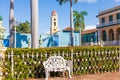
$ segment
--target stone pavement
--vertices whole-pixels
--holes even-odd
[[[49,80],[120,80],[120,72],[108,72],[106,73],[100,73],[94,74],[80,75],[75,75],[71,76],[74,77],[70,79],[67,77],[61,78],[63,77],[50,77]],[[45,78],[40,78],[42,79],[26,79],[29,80],[45,80]]]

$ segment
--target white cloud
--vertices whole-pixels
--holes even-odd
[[[96,28],[96,25],[89,25],[85,27],[85,30],[94,29]]]
[[[114,0],[119,2],[120,2],[120,0]]]
[[[93,3],[97,1],[98,0],[79,0],[79,2],[84,2]]]

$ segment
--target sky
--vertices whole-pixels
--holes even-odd
[[[61,7],[59,4],[56,0],[39,0],[39,27],[38,34],[44,33],[48,33],[50,30],[50,20],[51,14],[53,10],[57,10],[56,11],[58,15],[58,25],[59,29],[63,29],[67,27],[69,27],[70,23],[70,8],[69,3],[63,4]],[[96,14],[97,16],[99,12],[113,7],[116,6],[120,5],[120,0],[79,0],[79,2],[78,3],[73,5],[73,10],[76,10],[80,12],[83,11],[87,11],[88,15],[86,16],[85,17],[85,28],[88,29],[95,28],[97,23],[98,23],[98,19],[96,18]],[[26,20],[30,22],[30,0],[14,0],[14,12],[16,20],[20,23],[21,22],[25,22]],[[3,18],[3,25],[6,29],[6,32],[9,32],[9,14],[10,0],[0,0],[0,14]]]

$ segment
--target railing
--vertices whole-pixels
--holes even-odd
[[[86,42],[81,44],[83,45],[81,46],[95,46],[99,45],[98,42]]]
[[[115,40],[117,41],[113,40],[115,41],[102,41],[102,43],[100,43],[104,46],[120,46],[120,40]],[[97,42],[85,42],[87,43],[82,43],[82,46],[94,46],[101,45]]]
[[[102,23],[97,25],[98,28],[101,27],[113,25],[118,24],[120,23],[120,19],[119,19],[115,21],[105,22],[107,23]]]
[[[115,49],[111,51],[110,50],[100,51],[102,50],[94,51],[85,50],[78,52],[73,52],[77,50],[78,49],[75,49],[68,52],[60,51],[57,53],[52,53],[52,54],[48,52],[42,53],[35,52],[25,53],[21,51],[21,52],[16,54],[16,52],[7,53],[7,55],[5,55],[5,60],[4,64],[5,68],[3,74],[3,75],[5,78],[5,80],[22,80],[26,78],[31,78],[29,77],[36,78],[45,77],[44,75],[45,73],[42,62],[44,61],[50,56],[55,55],[59,55],[63,57],[67,60],[70,60],[70,58],[73,62],[73,73],[76,74],[85,74],[98,73],[109,72],[113,72],[120,71],[119,69],[120,67],[119,60],[120,62],[120,49]]]
[[[112,45],[116,46],[120,46],[120,40],[115,40],[117,41],[103,41],[103,45],[108,46]]]

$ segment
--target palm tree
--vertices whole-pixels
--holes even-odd
[[[38,46],[38,0],[31,0],[31,5],[30,3],[31,7],[31,47],[33,48],[37,48]]]
[[[57,0],[55,1],[59,2],[60,5],[64,4],[68,2],[70,2],[70,28],[72,29],[71,32],[71,46],[74,46],[74,42],[73,33],[74,32],[73,29],[73,10],[72,9],[73,3],[77,3],[79,1],[77,0]]]
[[[14,0],[10,0],[10,7],[9,20],[9,28],[10,38],[9,42],[10,40],[9,46],[12,47],[13,47],[13,41],[14,33],[13,35],[14,23]]]
[[[79,41],[80,41],[79,45],[81,46],[81,30],[82,32],[85,27],[84,16],[88,15],[87,14],[87,12],[85,11],[80,12],[76,11],[73,11],[74,21],[73,19],[74,23],[74,26],[76,31],[79,31]]]

